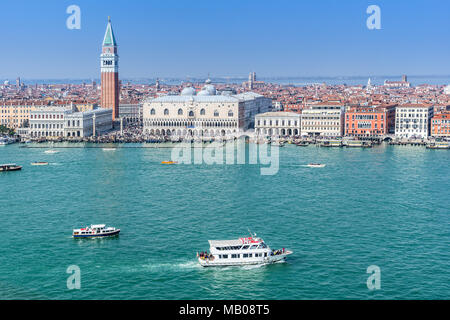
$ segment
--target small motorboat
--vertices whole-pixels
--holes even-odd
[[[14,139],[7,137],[3,137],[5,138],[0,138],[0,144],[1,146],[5,146],[11,144],[12,144],[16,141]]]
[[[34,166],[46,166],[50,164],[47,162],[32,162],[31,165]]]
[[[104,148],[101,150],[106,151],[114,151],[117,149],[115,148]]]
[[[314,163],[310,163],[306,165],[307,167],[314,168],[323,168],[327,165],[326,164]]]
[[[73,237],[76,238],[85,238],[106,237],[115,236],[119,235],[120,231],[121,230],[113,227],[107,227],[103,224],[98,224],[100,225],[92,225],[89,227],[82,228],[76,229],[73,230]]]
[[[0,172],[14,171],[18,171],[22,169],[22,166],[19,166],[15,164],[1,164],[0,167]]]
[[[176,161],[162,161],[161,164],[178,164],[178,162]]]
[[[55,150],[47,150],[43,153],[50,154],[56,154],[60,152],[56,150]]]

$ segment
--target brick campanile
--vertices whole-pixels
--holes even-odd
[[[113,109],[113,121],[119,117],[119,96],[120,94],[118,68],[119,69],[118,63],[119,57],[117,51],[117,44],[111,24],[110,18],[108,16],[108,22],[102,46],[101,63],[101,107],[106,108]]]

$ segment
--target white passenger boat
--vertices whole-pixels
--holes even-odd
[[[98,224],[100,225],[92,225],[89,227],[82,228],[73,230],[73,237],[76,238],[85,238],[104,237],[115,236],[119,234],[121,230],[113,227],[107,227],[103,224]]]
[[[56,150],[55,150],[47,150],[43,153],[50,154],[55,154],[60,152]]]
[[[206,267],[229,266],[259,265],[270,264],[284,261],[288,255],[292,254],[293,252],[285,249],[273,250],[260,238],[255,235],[250,236],[252,237],[240,238],[236,240],[209,240],[210,248],[210,253],[206,252],[197,253],[198,260],[201,266]]]
[[[103,151],[114,151],[117,149],[115,148],[102,148]]]

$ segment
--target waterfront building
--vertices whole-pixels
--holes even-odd
[[[363,106],[349,107],[345,113],[345,135],[348,136],[371,137],[382,136],[396,132],[395,131],[395,105],[387,105],[385,106]]]
[[[301,134],[304,135],[330,137],[338,137],[343,136],[344,130],[344,105],[338,102],[328,102],[326,103],[311,104],[309,108],[302,111],[301,122]]]
[[[446,112],[439,113],[434,115],[431,120],[431,136],[436,137],[450,137],[450,112],[446,111]]]
[[[168,95],[147,99],[144,103],[143,109],[144,133],[153,135],[202,136],[222,136],[236,134],[254,128],[255,115],[264,112],[270,111],[272,100],[256,93],[248,92],[234,95],[229,92],[225,94],[219,95],[209,79],[197,94],[194,88],[189,86],[184,88],[180,95]]]
[[[401,138],[427,138],[430,133],[430,124],[434,109],[432,105],[422,104],[410,104],[406,105],[400,105],[396,107],[395,124],[395,136]]]
[[[30,113],[30,126],[29,130],[20,130],[19,135],[28,135],[32,138],[42,138],[53,139],[64,137],[87,137],[93,135],[95,129],[96,134],[112,129],[112,109],[108,109],[100,108],[83,112],[78,112],[72,104],[63,106],[52,106],[40,107]]]
[[[142,123],[143,119],[143,104],[141,103],[121,103],[119,106],[119,117],[120,119],[124,119],[127,123]]]
[[[30,129],[29,133],[32,138],[38,138],[42,137],[49,138],[53,138],[62,137],[64,134],[64,120],[66,115],[72,113],[72,107],[69,105],[65,106],[53,106],[41,107],[37,108],[31,112],[29,121],[30,123]]]
[[[300,135],[301,131],[301,114],[292,112],[267,112],[260,114],[256,115],[255,122],[255,131],[256,135],[269,136],[295,136]]]
[[[100,108],[84,112],[73,112],[65,114],[64,122],[64,126],[63,137],[88,137],[93,135],[97,135],[112,129],[112,116],[113,110],[111,109]]]
[[[119,115],[119,98],[120,94],[119,77],[118,70],[119,72],[119,64],[118,66],[119,59],[117,47],[117,44],[112,27],[110,18],[108,18],[108,22],[102,46],[101,63],[101,104],[102,108],[108,108],[113,110],[112,119],[115,120]]]
[[[27,126],[31,111],[32,111],[39,107],[39,105],[35,105],[35,103],[20,101],[11,101],[7,103],[0,104],[0,124],[9,128],[15,129],[20,127]]]

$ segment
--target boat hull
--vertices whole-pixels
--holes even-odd
[[[22,170],[22,167],[17,167],[13,168],[10,168],[6,169],[0,168],[0,172],[5,172],[14,171],[18,171]]]
[[[197,259],[202,267],[221,267],[238,266],[261,265],[265,265],[283,262],[285,261],[288,255],[293,253],[290,251],[286,251],[285,253],[268,257],[258,260],[248,261],[244,261],[240,260],[235,262],[229,261],[220,262],[216,260],[208,261],[209,260]]]
[[[93,238],[110,237],[119,235],[120,231],[121,230],[115,230],[115,231],[107,233],[101,234],[95,234],[73,235],[73,238]]]

